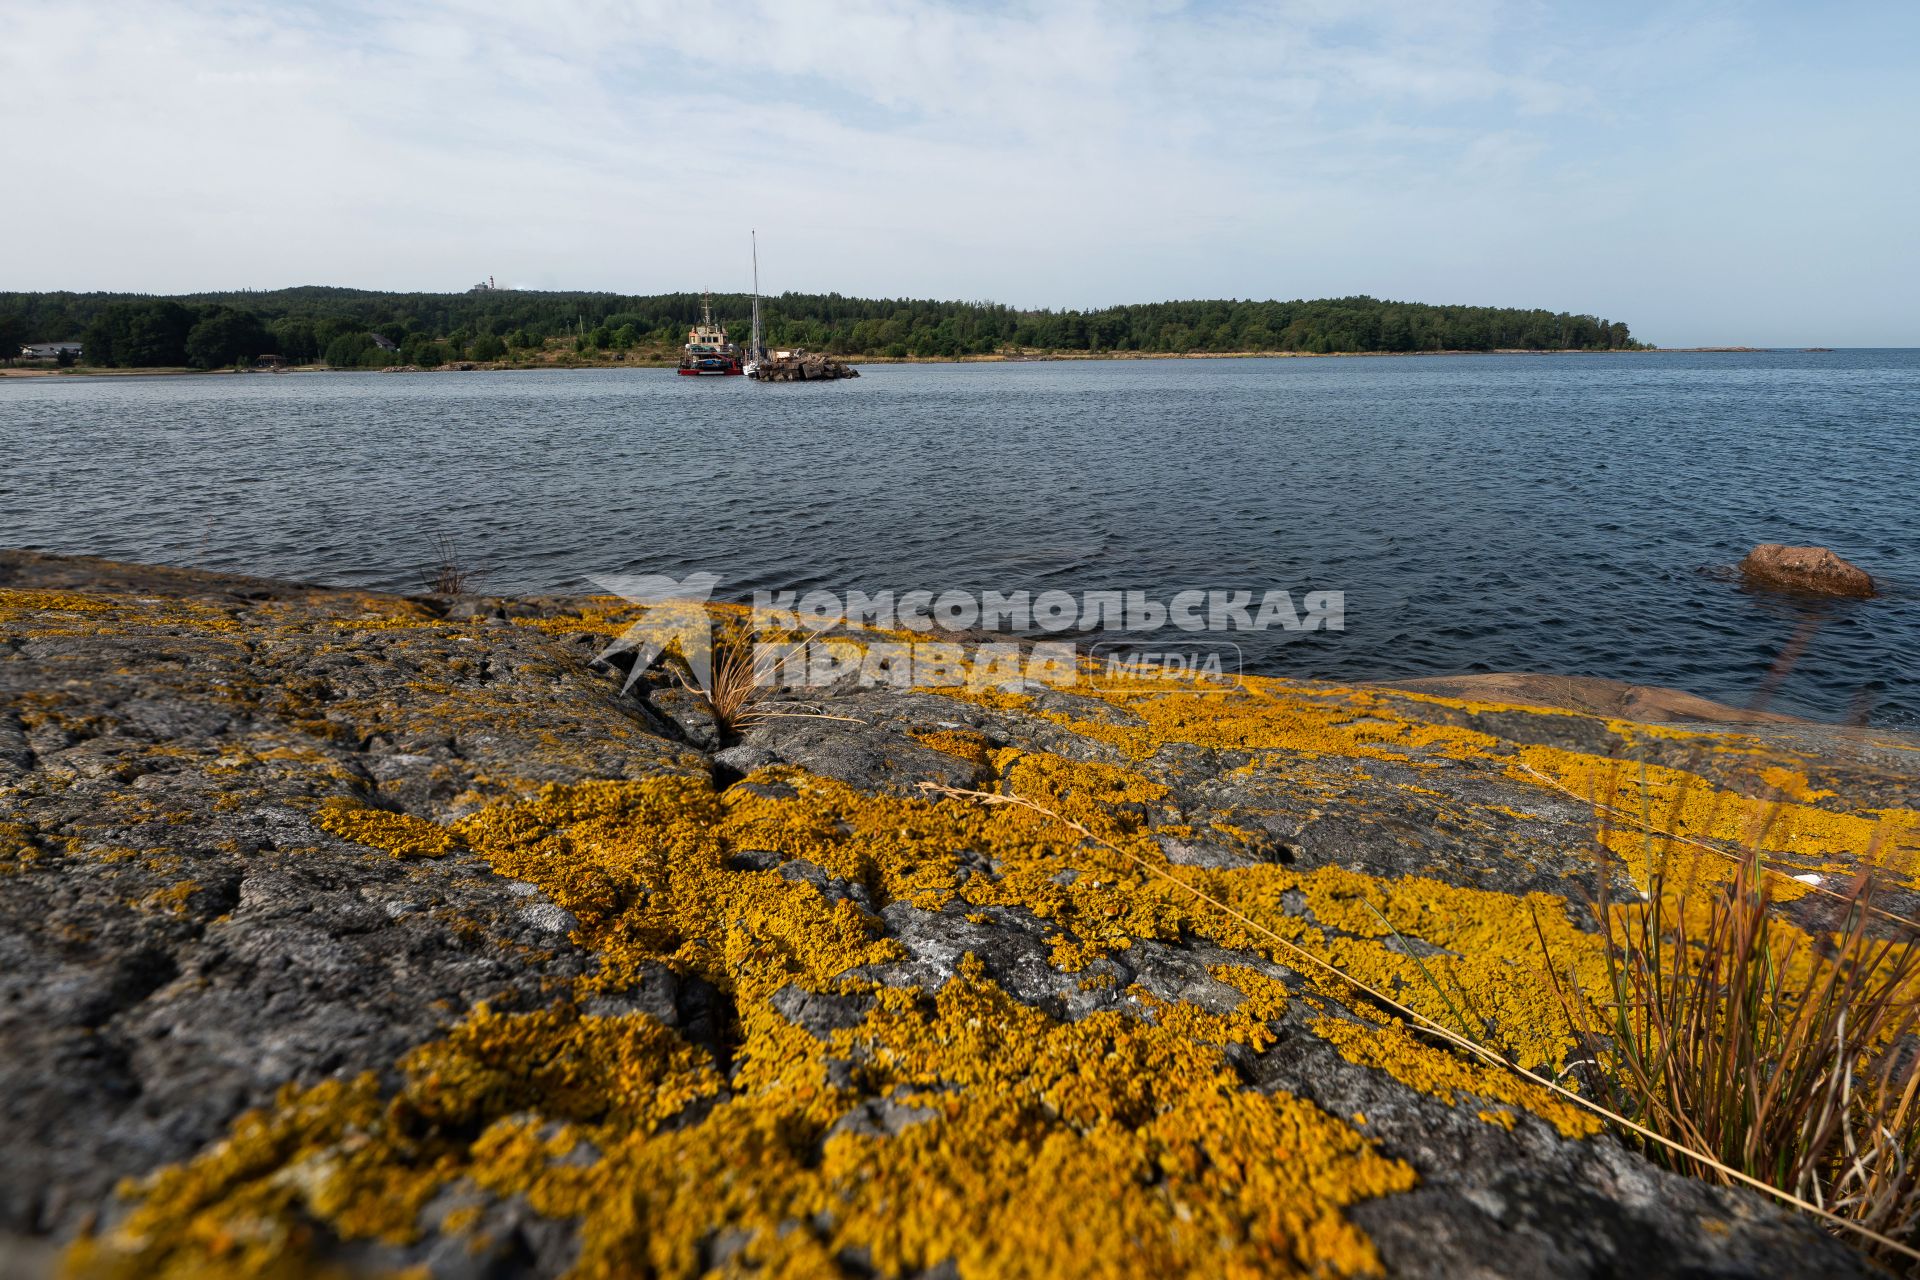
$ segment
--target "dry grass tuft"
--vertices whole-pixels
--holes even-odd
[[[715,636],[708,683],[704,689],[680,671],[683,684],[701,697],[722,739],[733,739],[767,719],[770,713],[765,701],[771,686],[767,678],[773,662],[765,652],[757,652],[748,635],[732,629],[725,629]]]
[[[812,709],[777,711],[766,701],[779,683],[775,673],[795,654],[803,654],[818,632],[796,640],[756,644],[750,630],[737,624],[719,628],[714,635],[707,681],[702,686],[681,658],[672,668],[682,685],[701,699],[723,741],[732,741],[768,719],[797,718],[851,721],[850,717],[828,715]]]
[[[476,585],[481,575],[479,571],[462,561],[453,537],[442,532],[433,538],[433,561],[422,570],[423,584],[428,595],[457,596],[468,594]]]
[[[1865,874],[1842,896],[1844,921],[1827,939],[1811,939],[1777,919],[1758,852],[1749,851],[1730,882],[1674,884],[1670,855],[1656,860],[1645,906],[1618,907],[1607,898],[1604,873],[1594,909],[1606,939],[1607,990],[1581,992],[1568,976],[1549,970],[1577,1042],[1585,1090],[1614,1112],[1669,1142],[1646,1142],[1647,1154],[1679,1171],[1725,1184],[1734,1169],[1892,1241],[1915,1244],[1920,1218],[1920,1061],[1914,1041],[1920,949],[1910,931],[1889,931]]]

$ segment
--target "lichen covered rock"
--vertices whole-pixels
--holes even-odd
[[[0,1119],[0,1232],[59,1241],[76,1275],[206,1275],[420,1267],[439,1275],[793,1272],[899,1275],[1865,1273],[1849,1249],[1767,1202],[1656,1171],[1563,1097],[1438,1047],[1303,952],[1437,1020],[1460,990],[1516,1062],[1555,1069],[1570,1047],[1538,948],[1592,977],[1600,951],[1582,896],[1605,874],[1631,903],[1652,843],[1631,815],[1660,814],[1699,876],[1713,879],[1761,812],[1786,911],[1807,930],[1827,926],[1828,900],[1796,876],[1839,876],[1871,852],[1911,899],[1920,841],[1907,751],[1786,725],[1729,735],[1410,693],[1255,680],[1238,689],[1104,681],[1018,692],[838,688],[723,744],[666,679],[635,685],[591,662],[628,615],[613,601],[430,602],[16,554],[0,566]],[[920,791],[920,780],[1027,798],[1098,837],[1024,806],[985,807]]]

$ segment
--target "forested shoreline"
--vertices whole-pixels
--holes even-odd
[[[0,292],[0,351],[12,352],[23,342],[81,342],[84,363],[108,367],[226,367],[273,354],[294,365],[322,361],[335,367],[434,366],[454,360],[490,361],[549,358],[555,350],[591,357],[617,353],[664,354],[676,349],[702,306],[700,294],[629,295],[480,288],[451,294],[399,293],[323,287],[160,296],[113,293]],[[1433,305],[1359,297],[1286,301],[1199,300],[1116,306],[1095,310],[1021,310],[998,304],[790,293],[763,299],[769,343],[849,356],[948,358],[1017,352],[1184,354],[1279,351],[1321,354],[1441,351],[1642,349],[1625,323],[1588,315],[1532,309]],[[751,299],[738,293],[713,295],[715,315],[743,339]]]

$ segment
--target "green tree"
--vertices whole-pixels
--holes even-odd
[[[0,360],[4,360],[6,364],[12,365],[22,345],[29,340],[24,318],[16,314],[8,312],[0,312]]]
[[[475,360],[495,361],[505,357],[507,349],[506,344],[497,336],[489,333],[480,335],[472,342],[471,355]]]
[[[986,302],[851,298],[834,294],[789,294],[768,300],[772,343],[859,354],[902,348],[926,355],[986,352],[1006,344],[1043,349],[1165,351],[1271,349],[1300,351],[1482,349],[1492,346],[1558,349],[1631,349],[1639,346],[1623,323],[1597,317],[1532,309],[1424,305],[1361,296],[1307,300],[1186,300],[1075,311],[1021,310]],[[628,337],[677,346],[700,315],[700,296],[692,293],[643,296],[498,290],[470,294],[409,294],[307,287],[255,293],[207,293],[160,299],[124,294],[0,293],[0,311],[25,323],[19,341],[84,340],[89,362],[121,366],[184,364],[186,334],[212,310],[226,308],[258,316],[289,360],[327,351],[340,337],[377,331],[400,344],[411,335],[458,344],[485,334],[505,335],[516,350],[538,350],[549,333],[570,343],[584,336],[582,320],[602,348],[623,347]],[[738,294],[714,298],[715,315],[741,333],[751,300]],[[385,352],[367,363],[392,363],[396,356]]]
[[[181,366],[187,364],[186,340],[197,319],[195,313],[172,299],[110,306],[100,313],[89,327],[83,340],[87,361],[97,365],[128,368]]]
[[[438,368],[449,361],[449,351],[445,344],[439,341],[426,339],[415,333],[402,347],[400,353],[400,363],[426,369]]]
[[[273,348],[273,340],[256,315],[223,307],[212,311],[190,329],[184,345],[187,363],[202,370],[223,367],[244,359],[250,360]]]
[[[307,319],[289,317],[280,320],[268,327],[275,343],[272,348],[291,363],[304,364],[316,358],[323,348],[316,325]]]
[[[351,369],[368,365],[370,356],[379,350],[366,333],[350,333],[335,337],[325,348],[324,359],[326,364],[335,369]]]
[[[337,316],[326,316],[313,320],[313,329],[317,347],[322,353],[335,339],[352,334],[364,333],[365,327],[348,318]]]

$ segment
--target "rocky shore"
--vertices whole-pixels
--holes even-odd
[[[1912,743],[1791,722],[1656,724],[1459,693],[1256,680],[1239,689],[1104,682],[931,692],[845,685],[791,701],[735,739],[664,674],[634,684],[594,658],[636,611],[611,600],[410,598],[25,553],[0,556],[0,1272],[126,1276],[398,1271],[454,1277],[783,1271],[893,1276],[1279,1274],[1446,1276],[1870,1274],[1851,1248],[1757,1195],[1717,1189],[1658,1170],[1564,1100],[1417,1037],[1347,985],[1292,968],[1276,934],[1437,1019],[1447,1012],[1429,972],[1470,993],[1515,1061],[1551,1067],[1567,1047],[1533,922],[1566,968],[1597,963],[1587,895],[1604,874],[1630,899],[1651,838],[1618,820],[1596,843],[1596,814],[1671,814],[1708,879],[1763,809],[1785,912],[1803,928],[1832,923],[1816,882],[1846,875],[1870,847],[1898,890],[1882,904],[1911,915],[1920,842]],[[1026,797],[1102,836],[1092,845],[1046,814],[928,795],[925,782]]]

